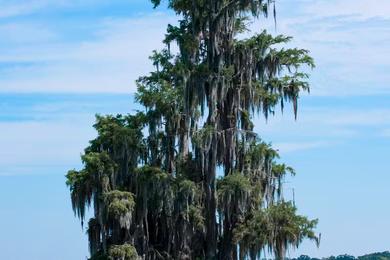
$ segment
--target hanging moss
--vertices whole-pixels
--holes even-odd
[[[291,168],[279,162],[279,154],[269,144],[262,141],[254,130],[253,118],[261,114],[267,119],[290,102],[296,117],[300,92],[309,90],[308,75],[302,71],[315,66],[307,50],[282,47],[292,39],[287,36],[275,36],[263,31],[245,39],[239,34],[247,30],[246,24],[261,16],[275,15],[274,0],[167,0],[168,7],[174,11],[180,19],[176,25],[169,25],[163,42],[167,46],[160,51],[154,51],[150,57],[155,70],[137,80],[137,91],[135,98],[145,109],[132,115],[97,115],[94,126],[98,134],[90,143],[82,157],[84,168],[79,171],[73,170],[67,174],[67,184],[70,189],[73,210],[83,223],[87,209],[91,206],[94,216],[88,223],[88,234],[92,259],[136,259],[137,253],[146,259],[235,259],[238,255],[255,259],[266,248],[279,257],[284,257],[287,247],[298,246],[303,238],[316,239],[313,229],[316,223],[296,214],[296,209],[284,201],[282,184],[287,173],[294,173]],[[172,53],[171,45],[177,45],[178,53]],[[160,0],[152,0],[154,8],[160,4]]]
[[[217,183],[218,209],[220,216],[224,221],[230,223],[227,225],[235,225],[237,220],[235,219],[241,218],[244,213],[248,209],[250,200],[249,200],[251,193],[252,189],[252,185],[247,177],[239,173],[234,173],[221,179]]]
[[[87,231],[89,243],[89,247],[91,255],[94,255],[98,253],[100,249],[100,245],[101,241],[100,236],[101,232],[101,228],[99,223],[95,218],[91,218],[88,223],[88,229]]]
[[[67,173],[66,178],[67,178],[66,185],[70,187],[71,196],[72,208],[74,212],[81,220],[83,225],[86,210],[91,204],[93,193],[94,186],[92,178],[90,173],[84,170],[80,171],[71,170]]]
[[[239,256],[240,254],[240,259],[244,259],[246,257],[250,257],[251,260],[255,260],[260,258],[260,254],[262,249],[264,249],[266,245],[269,245],[270,241],[270,236],[271,232],[269,226],[268,220],[265,211],[258,209],[255,211],[239,224],[238,224],[234,230],[234,241],[239,245],[240,249]]]
[[[196,230],[203,231],[205,227],[205,221],[204,216],[203,216],[201,207],[192,205],[188,208],[189,221],[193,226]]]
[[[220,179],[218,182],[218,190],[222,193],[235,193],[244,192],[249,191],[251,186],[249,181],[248,178],[238,173],[235,173]]]
[[[175,198],[176,206],[176,210],[190,223],[192,223],[195,228],[202,229],[203,222],[203,218],[201,215],[201,207],[200,203],[201,199],[201,191],[197,185],[193,181],[187,180],[182,180],[177,183],[175,194],[176,192],[176,200]],[[196,220],[196,223],[192,222]]]
[[[103,194],[103,201],[107,208],[107,213],[110,218],[118,221],[123,229],[124,228],[129,229],[131,224],[132,216],[135,204],[134,198],[132,193],[116,190],[114,190]]]
[[[163,182],[163,181],[168,179],[168,175],[159,168],[157,167],[144,166],[144,167],[139,168],[136,170],[136,174],[139,182],[142,183],[152,183]]]
[[[317,224],[319,220],[310,220],[306,217],[297,214],[297,208],[290,202],[285,202],[283,201],[277,204],[272,205],[266,210],[271,234],[269,236],[272,241],[270,246],[275,252],[278,259],[283,259],[289,246],[298,247],[304,238],[308,238],[314,241],[318,247],[320,240],[313,231],[313,229]]]

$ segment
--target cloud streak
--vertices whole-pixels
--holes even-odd
[[[279,2],[280,12],[278,23],[278,32],[294,36],[294,45],[308,49],[316,60],[317,68],[312,72],[312,95],[331,96],[388,94],[390,90],[389,82],[390,76],[386,72],[390,67],[390,62],[387,58],[390,54],[390,48],[387,43],[390,39],[390,5],[388,1],[378,1],[374,4],[370,1],[361,0],[355,1],[346,0],[338,1],[328,1],[318,0],[312,1],[302,0],[294,4],[295,11],[290,15],[291,6],[285,1]]]
[[[3,76],[0,80],[2,86],[0,91],[7,92],[98,92],[127,93],[136,91],[134,81],[140,76],[153,69],[148,57],[154,49],[162,48],[161,40],[165,31],[165,26],[160,26],[173,19],[162,14],[150,15],[146,18],[114,19],[105,19],[101,21],[100,28],[95,34],[95,40],[64,44],[60,42],[50,43],[41,45],[37,44],[30,46],[26,45],[18,47],[0,55],[0,62],[7,63],[13,63],[16,65],[3,70]],[[25,63],[30,63],[28,67],[19,66]]]
[[[361,19],[365,19],[375,17],[381,17],[390,18],[390,2],[386,0],[378,0],[374,1],[368,0],[327,0],[305,0],[301,2],[304,4],[304,11],[310,14],[316,15],[317,17],[330,16],[342,16],[347,15],[356,16]]]
[[[161,41],[165,32],[166,24],[175,22],[176,18],[170,14],[156,12],[129,17],[113,18],[102,16],[80,21],[89,35],[83,36],[83,31],[75,31],[76,36],[69,34],[71,27],[57,28],[50,26],[50,20],[38,22],[32,18],[23,21],[15,20],[0,24],[0,91],[5,92],[102,92],[127,93],[136,91],[134,81],[138,76],[147,74],[152,68],[147,58],[153,49],[158,49],[162,47]],[[317,67],[312,73],[312,95],[327,96],[366,95],[390,94],[390,76],[387,72],[390,68],[390,62],[387,58],[390,54],[390,47],[387,43],[390,39],[390,4],[383,0],[379,0],[374,4],[366,0],[353,1],[349,0],[336,1],[310,0],[290,1],[282,0],[277,3],[278,13],[277,32],[294,36],[295,40],[291,45],[309,49],[316,60]],[[58,9],[65,9],[74,6],[88,6],[91,2],[75,1],[42,1],[12,1],[3,7],[3,16],[13,10],[19,10],[32,13],[53,6]],[[260,21],[253,26],[257,30],[267,23],[270,31],[275,31],[271,18],[268,22]]]

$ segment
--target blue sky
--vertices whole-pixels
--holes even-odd
[[[147,58],[153,49],[158,49],[167,23],[174,23],[175,17],[164,8],[153,10],[148,2],[143,0],[28,0],[0,0],[0,166],[0,259],[22,260],[85,259],[88,253],[85,233],[71,211],[69,193],[64,183],[66,170],[80,167],[79,154],[95,134],[92,128],[95,113],[127,113],[137,108],[132,99],[135,88],[134,80],[152,69]],[[256,120],[258,133],[267,141],[271,141],[280,151],[283,160],[297,170],[297,176],[286,183],[286,196],[290,197],[294,188],[296,201],[301,213],[321,220],[317,230],[322,233],[322,243],[319,249],[307,242],[289,255],[309,254],[313,256],[326,256],[346,253],[356,255],[389,249],[390,181],[388,164],[390,151],[390,35],[390,2],[386,0],[371,1],[367,0],[279,0],[277,4],[278,21],[276,31],[272,21],[257,21],[251,26],[255,31],[265,26],[273,33],[281,33],[295,36],[292,45],[309,49],[317,64],[311,78],[311,94],[302,96],[297,122],[290,111],[274,116],[266,123],[261,119]]]

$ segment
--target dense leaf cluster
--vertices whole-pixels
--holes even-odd
[[[345,254],[345,255],[334,256],[318,259],[320,258],[312,258],[306,255],[301,255],[301,256],[297,258],[293,258],[290,260],[389,260],[390,258],[390,252],[386,251],[385,252],[377,253],[366,254],[366,255],[356,257],[349,255]]]
[[[314,67],[313,61],[306,50],[280,48],[291,39],[282,35],[274,37],[264,31],[249,38],[239,40],[237,35],[246,30],[245,21],[263,15],[267,16],[273,1],[253,0],[171,0],[167,3],[181,18],[177,26],[169,25],[165,39],[166,48],[159,52],[154,52],[151,59],[157,70],[137,80],[136,100],[146,109],[133,115],[98,116],[94,126],[98,134],[86,149],[82,159],[84,167],[81,171],[71,170],[67,175],[67,184],[70,188],[74,213],[84,222],[87,207],[93,207],[93,216],[88,223],[88,231],[91,259],[107,259],[122,260],[142,258],[147,259],[241,259],[248,257],[255,260],[266,249],[280,259],[284,259],[289,247],[296,247],[306,238],[319,242],[313,230],[318,222],[296,214],[295,205],[283,199],[283,180],[287,174],[294,174],[293,169],[278,162],[278,153],[254,133],[253,117],[261,113],[267,118],[279,104],[283,108],[286,102],[291,102],[296,115],[299,93],[308,90],[307,75],[301,70],[302,66]],[[179,53],[171,53],[171,45],[177,45]],[[160,4],[160,0],[152,0],[156,8]]]

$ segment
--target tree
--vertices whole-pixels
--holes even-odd
[[[279,259],[284,259],[289,246],[298,246],[305,237],[318,241],[313,231],[317,222],[298,215],[295,207],[282,197],[283,179],[288,174],[294,174],[292,168],[277,162],[279,157],[277,151],[260,139],[254,131],[253,117],[261,113],[267,118],[280,103],[282,110],[286,102],[291,102],[296,117],[299,92],[308,90],[307,75],[300,70],[302,66],[314,67],[313,61],[306,50],[277,47],[290,41],[291,37],[279,36],[273,37],[265,31],[246,39],[239,39],[238,35],[247,29],[246,21],[263,15],[267,17],[270,10],[275,14],[275,8],[271,0],[168,0],[169,7],[181,18],[176,26],[169,24],[164,42],[167,48],[150,56],[156,70],[138,80],[136,100],[146,108],[134,115],[98,116],[95,126],[98,133],[97,138],[91,141],[82,158],[85,168],[79,171],[73,170],[67,174],[67,183],[70,188],[73,208],[83,225],[86,209],[93,205],[94,217],[88,222],[88,231],[91,259],[134,259],[141,257],[148,259],[232,259],[249,257],[254,260],[266,248]],[[174,44],[178,46],[179,53],[172,53],[170,47]],[[152,0],[155,7],[160,5],[160,0]]]
[[[361,256],[358,257],[359,260],[386,260],[390,259],[390,253],[389,251],[385,251],[385,252],[378,253],[374,253]]]

